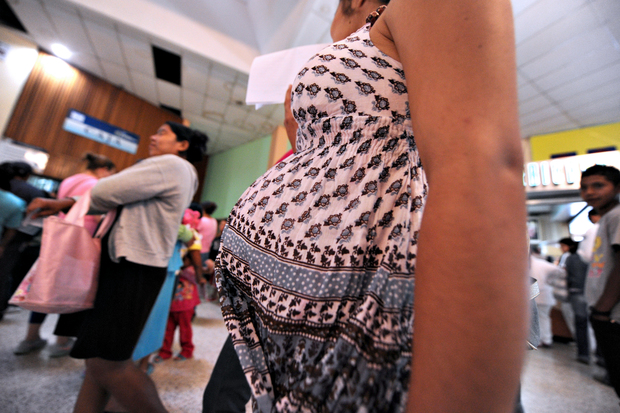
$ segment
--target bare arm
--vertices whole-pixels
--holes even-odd
[[[405,70],[415,137],[429,182],[429,194],[420,234],[416,272],[414,353],[408,412],[512,412],[527,336],[527,273],[525,204],[522,176],[523,167],[518,122],[514,41],[511,5],[509,1],[456,0],[452,1],[393,0],[382,17],[385,31],[377,34],[391,38]]]
[[[203,269],[201,259],[200,250],[189,250],[189,256],[193,267],[195,271],[196,281],[200,284],[205,284],[206,280],[203,275]]]
[[[27,205],[26,214],[30,214],[31,212],[36,211],[32,216],[32,218],[44,217],[47,216],[54,215],[60,212],[66,212],[77,202],[72,198],[55,199],[41,198],[35,198]]]

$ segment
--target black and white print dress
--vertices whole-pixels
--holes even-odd
[[[249,187],[233,209],[225,231],[216,270],[224,319],[251,387],[256,411],[311,412],[399,412],[404,408],[409,380],[413,327],[414,277],[418,234],[427,187],[412,131],[403,66],[376,48],[369,38],[369,24],[349,37],[326,48],[309,60],[293,84],[292,109],[299,126],[296,153],[273,167]]]

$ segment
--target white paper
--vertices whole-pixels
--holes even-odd
[[[292,84],[296,76],[307,61],[317,53],[329,44],[315,44],[285,50],[260,56],[254,59],[250,71],[246,96],[246,104],[251,105],[257,105],[257,109],[263,105],[284,103],[286,90],[290,84]]]
[[[35,213],[39,212],[39,209],[37,209],[28,214],[22,221],[21,225],[24,226],[31,226],[41,228],[43,227],[43,217],[36,218],[32,218],[32,217]]]

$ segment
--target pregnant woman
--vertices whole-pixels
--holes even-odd
[[[230,213],[216,266],[224,318],[253,395],[255,411],[401,412],[407,404],[416,411],[508,411],[515,398],[527,328],[525,214],[516,97],[514,42],[510,1],[391,1],[387,8],[380,6],[388,1],[341,0],[332,25],[333,43],[309,60],[292,84],[292,113],[297,123],[296,153],[273,167],[248,188]]]

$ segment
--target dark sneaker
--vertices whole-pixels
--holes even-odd
[[[576,360],[580,363],[588,365],[590,364],[590,358],[587,356],[578,356]]]
[[[593,375],[594,380],[595,380],[605,385],[610,386],[611,386],[611,381],[610,383],[609,377],[607,373],[603,373],[605,374],[597,374]]]

